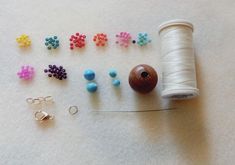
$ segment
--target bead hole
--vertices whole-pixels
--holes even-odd
[[[144,78],[148,77],[149,74],[145,71],[141,73],[141,77]]]

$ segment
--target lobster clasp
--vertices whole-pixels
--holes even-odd
[[[35,114],[35,120],[40,121],[52,120],[54,117],[55,116],[50,115],[47,113],[43,111],[37,111]]]

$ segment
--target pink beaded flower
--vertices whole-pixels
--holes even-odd
[[[120,44],[120,46],[128,47],[131,39],[131,37],[130,33],[126,32],[120,32],[120,33],[116,35],[117,41],[116,39],[116,44]]]
[[[21,69],[17,74],[18,75],[20,79],[29,80],[33,78],[34,74],[34,68],[30,66],[22,66]]]

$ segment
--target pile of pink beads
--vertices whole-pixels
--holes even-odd
[[[21,69],[17,74],[18,75],[20,79],[29,80],[33,78],[34,74],[34,68],[30,66],[26,65],[28,66],[22,66]]]
[[[116,39],[116,44],[120,44],[120,46],[128,47],[131,39],[131,37],[130,33],[126,32],[120,32],[120,33],[116,35],[117,41]]]

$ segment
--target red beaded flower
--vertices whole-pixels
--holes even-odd
[[[81,48],[85,47],[85,43],[86,35],[77,33],[75,35],[71,35],[70,40],[69,38],[70,42],[70,48],[72,51],[75,47],[79,48]]]

